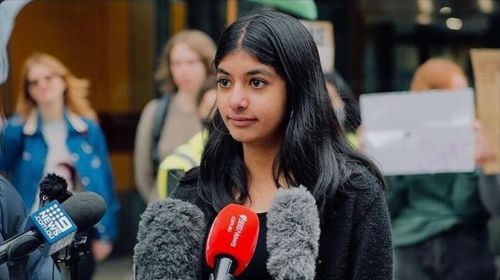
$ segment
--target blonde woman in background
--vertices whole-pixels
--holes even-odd
[[[2,136],[0,154],[0,171],[5,173],[21,195],[28,210],[38,208],[38,183],[47,173],[54,173],[67,179],[69,191],[90,191],[98,193],[105,199],[108,209],[100,223],[89,233],[91,250],[96,262],[106,258],[112,250],[112,242],[118,235],[117,215],[119,208],[114,189],[114,181],[108,156],[108,151],[103,132],[96,123],[97,116],[86,98],[89,84],[87,80],[77,78],[57,59],[51,55],[38,53],[32,55],[25,61],[21,78],[22,82],[17,103],[16,114],[7,121]],[[91,269],[86,269],[88,275],[79,279],[90,279],[93,263],[89,257]]]
[[[208,81],[212,71],[212,62],[215,52],[215,45],[211,38],[203,32],[194,30],[185,30],[172,37],[164,47],[159,66],[155,78],[160,83],[161,97],[151,100],[145,107],[141,115],[136,134],[134,157],[136,187],[145,202],[158,199],[155,184],[156,174],[160,162],[178,146],[184,143],[202,129],[196,111],[196,99],[198,94]]]

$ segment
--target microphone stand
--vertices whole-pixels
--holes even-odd
[[[90,249],[87,245],[87,232],[86,232],[76,236],[69,246],[62,249],[53,256],[54,262],[57,263],[60,271],[62,280],[79,280],[78,271],[78,263],[82,257],[90,253]],[[40,206],[43,206],[47,202],[53,200],[58,200],[60,203],[72,195],[71,192],[67,192],[67,183],[65,179],[53,173],[51,173],[44,178],[40,184],[40,192],[39,196],[40,200]],[[51,186],[54,193],[46,193],[42,190],[47,186]]]
[[[26,257],[22,259],[14,262],[9,262],[8,265],[9,269],[10,279],[26,280],[26,270],[25,270],[28,258]]]
[[[79,239],[75,239],[70,246],[60,250],[57,255],[56,258],[61,274],[61,280],[79,280],[78,271],[78,263],[82,257],[90,253],[89,249],[87,245],[87,236],[83,235]]]
[[[221,279],[221,277],[223,277],[224,280],[234,280],[234,276],[233,276],[229,274],[224,276],[219,277],[217,277],[217,279]],[[211,273],[209,277],[209,280],[214,280],[216,279],[213,273]]]

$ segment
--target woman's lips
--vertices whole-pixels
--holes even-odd
[[[231,124],[236,127],[245,127],[249,126],[257,121],[255,118],[243,116],[229,116],[228,118]]]

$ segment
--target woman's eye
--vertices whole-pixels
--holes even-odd
[[[219,83],[219,87],[226,88],[230,86],[231,84],[231,83],[228,79],[220,78],[217,82],[218,85]]]
[[[217,82],[220,87],[225,88],[230,86],[230,81],[228,79],[222,78],[217,81]]]
[[[255,79],[251,81],[251,86],[255,88],[263,88],[265,86],[265,82],[261,80],[257,80]]]

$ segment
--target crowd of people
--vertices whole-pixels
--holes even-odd
[[[207,34],[197,30],[186,30],[176,34],[165,44],[155,76],[161,95],[150,101],[143,109],[135,136],[134,165],[136,188],[144,202],[154,206],[155,201],[173,198],[189,202],[203,211],[208,229],[220,210],[230,203],[243,205],[258,214],[261,224],[254,256],[247,269],[236,279],[273,279],[266,263],[270,257],[266,246],[267,216],[277,192],[302,186],[313,196],[318,209],[320,224],[315,279],[371,279],[422,280],[495,279],[497,273],[489,242],[487,223],[497,204],[486,205],[484,189],[500,189],[500,176],[486,177],[481,170],[481,165],[498,157],[486,139],[480,121],[474,122],[476,167],[475,172],[385,176],[364,152],[362,123],[356,97],[337,72],[323,73],[315,43],[308,31],[298,20],[281,12],[263,11],[239,18],[222,32],[217,46]],[[36,53],[25,59],[15,113],[1,124],[0,171],[11,183],[0,177],[0,242],[6,240],[22,230],[22,223],[27,215],[40,207],[39,183],[47,174],[54,173],[65,179],[71,192],[95,192],[104,198],[108,209],[100,222],[88,232],[87,246],[91,254],[80,260],[79,279],[92,279],[96,264],[108,258],[118,237],[118,201],[106,141],[96,113],[87,99],[89,82],[74,76],[60,60],[50,54]],[[425,62],[416,70],[409,89],[413,95],[423,91],[468,88],[470,83],[460,66],[448,59],[434,58]],[[52,259],[37,252],[23,261],[23,270],[0,264],[0,279],[17,279],[19,272],[29,279],[60,279]],[[208,279],[210,271],[201,257],[198,270],[202,279]]]

